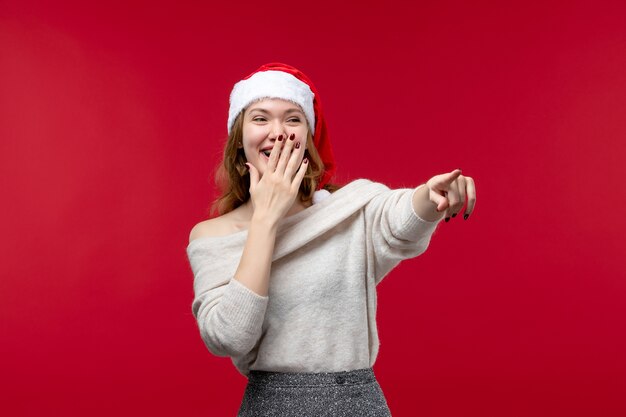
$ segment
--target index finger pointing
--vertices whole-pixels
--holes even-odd
[[[456,169],[448,174],[444,174],[442,180],[441,178],[441,182],[446,184],[447,185],[448,185],[455,181],[461,174],[461,169]]]

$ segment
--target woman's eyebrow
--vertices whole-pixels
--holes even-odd
[[[261,108],[255,108],[251,110],[251,112],[256,111],[263,112],[261,113],[271,114],[268,110]],[[300,110],[295,108],[291,108],[284,113],[287,114],[295,112],[302,114],[303,114]]]

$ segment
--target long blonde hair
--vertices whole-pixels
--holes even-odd
[[[228,136],[224,150],[223,159],[215,171],[215,180],[221,194],[211,205],[208,210],[209,218],[217,211],[218,216],[228,213],[249,200],[250,176],[245,163],[247,162],[243,148],[238,148],[237,144],[242,141],[243,133],[243,121],[246,109],[244,109],[237,117]],[[307,169],[299,188],[299,200],[308,205],[324,172],[324,165],[313,143],[313,138],[309,129],[307,133],[306,148],[304,157],[308,158]],[[327,182],[322,188],[332,193],[344,186]]]

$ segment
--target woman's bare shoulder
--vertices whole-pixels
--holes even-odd
[[[212,237],[223,236],[234,233],[241,230],[235,217],[233,212],[230,212],[220,216],[200,222],[193,227],[189,236],[189,243],[194,240],[201,237]]]
[[[226,221],[222,218],[225,216],[218,217],[202,221],[195,225],[192,229],[189,236],[189,242],[201,237],[215,236],[219,236],[224,234],[225,226]]]

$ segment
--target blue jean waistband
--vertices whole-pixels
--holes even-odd
[[[291,372],[277,372],[254,370],[249,370],[248,381],[249,384],[269,386],[317,386],[342,384],[361,384],[375,382],[376,378],[372,367],[348,371],[311,373]]]

